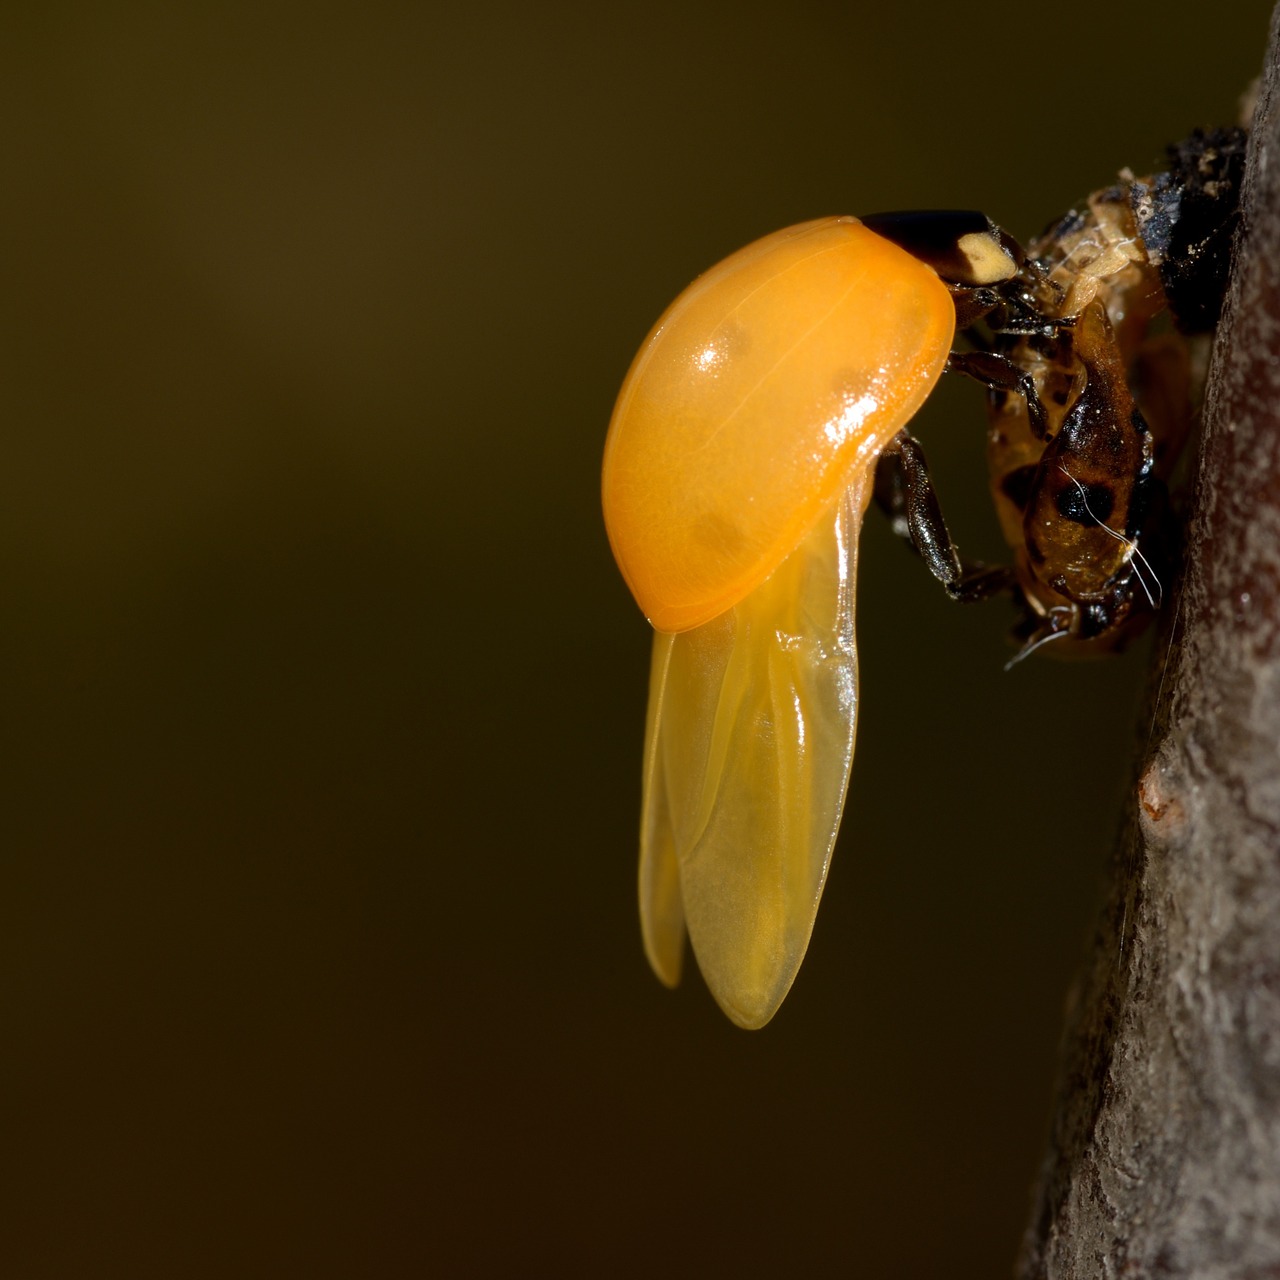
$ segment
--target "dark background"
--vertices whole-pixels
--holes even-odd
[[[1046,1125],[1064,996],[1086,939],[1123,788],[1146,652],[1104,665],[1031,661],[1005,675],[1007,609],[954,607],[871,516],[859,588],[863,707],[847,820],[807,963],[777,1019],[754,1035],[730,1027],[692,973],[673,995],[647,973],[634,914],[634,867],[648,631],[612,566],[598,512],[598,462],[612,399],[634,350],[663,306],[698,272],[752,237],[815,215],[903,207],[976,205],[1025,236],[1126,164],[1142,172],[1191,125],[1228,122],[1262,58],[1267,2],[1110,6],[777,4],[534,6],[500,2],[451,12],[436,5],[31,6],[0,21],[1,584],[0,1271],[11,1277],[823,1274],[1005,1276],[1013,1258]],[[920,423],[962,543],[973,554],[1000,554],[984,491],[980,393],[945,385]]]

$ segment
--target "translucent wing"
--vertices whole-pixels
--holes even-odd
[[[696,630],[655,638],[647,725],[641,837],[640,906],[646,952],[657,975],[670,986],[679,980],[686,925],[703,975],[725,1013],[741,1027],[759,1028],[773,1016],[791,986],[807,948],[844,802],[853,751],[857,694],[854,616],[856,537],[869,494],[869,474],[852,487],[776,572],[736,607]]]

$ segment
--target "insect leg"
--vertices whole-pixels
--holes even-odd
[[[1027,404],[1030,426],[1038,439],[1045,439],[1047,432],[1047,417],[1032,376],[1007,357],[993,352],[973,351],[969,352],[953,352],[948,358],[946,370],[967,376],[991,390],[1015,393],[1023,396]]]
[[[984,320],[994,334],[1013,336],[1036,336],[1050,338],[1075,326],[1075,316],[1063,317],[1048,315],[1032,302],[1006,288],[964,286],[948,282],[956,317],[956,329],[964,332]],[[1025,274],[1032,267],[1027,263],[1023,269]]]
[[[1010,588],[1014,582],[1013,570],[1005,567],[967,564],[961,560],[948,530],[929,473],[921,444],[904,430],[888,443],[877,461],[874,489],[875,500],[889,517],[894,532],[910,544],[953,598],[967,602],[984,599]]]

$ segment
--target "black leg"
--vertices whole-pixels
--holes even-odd
[[[1056,317],[1047,315],[1028,300],[1009,291],[990,287],[975,287],[948,283],[956,316],[957,331],[964,331],[984,320],[993,333],[1012,337],[1021,336],[1055,337],[1063,330],[1075,328],[1077,317]]]
[[[948,284],[956,314],[956,330],[964,331],[987,317],[1002,305],[1002,297],[995,289],[988,287],[967,287],[954,284]]]
[[[920,443],[904,431],[898,434],[881,453],[876,469],[874,495],[878,504],[888,515],[895,533],[911,545],[952,597],[966,602],[984,599],[1012,587],[1015,577],[1011,569],[997,566],[966,565],[960,558],[948,530],[928,472],[927,463]]]
[[[977,381],[989,389],[1019,394],[1026,400],[1031,428],[1038,439],[1045,440],[1047,431],[1047,417],[1032,376],[1021,369],[1009,358],[992,352],[974,351],[950,354],[946,367],[947,371],[960,373]]]

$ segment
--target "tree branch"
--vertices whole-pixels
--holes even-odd
[[[1018,1271],[1022,1277],[1087,1278],[1110,1276],[1280,1277],[1280,12],[1276,10],[1247,164],[1241,233],[1209,382],[1184,581],[1160,650],[1168,656],[1154,678],[1151,728],[1089,970],[1082,978],[1066,1040],[1057,1112]]]

